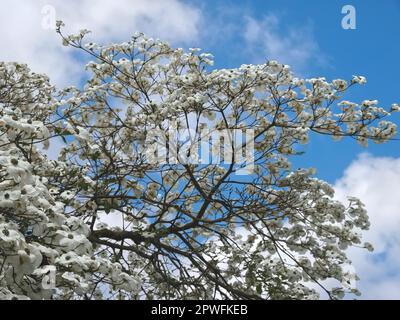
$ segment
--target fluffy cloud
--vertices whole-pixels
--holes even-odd
[[[299,28],[292,26],[288,27],[280,21],[279,17],[273,14],[269,14],[261,19],[256,19],[252,17],[247,17],[244,32],[244,39],[251,54],[255,60],[277,60],[282,63],[290,65],[298,72],[302,72],[309,67],[310,63],[324,64],[326,61],[313,35],[313,31],[311,25]]]
[[[0,61],[16,61],[28,63],[34,71],[47,73],[56,84],[63,85],[76,83],[81,75],[82,65],[77,60],[73,50],[62,47],[60,39],[55,33],[54,29],[48,28],[49,21],[57,19],[64,20],[70,30],[76,32],[80,29],[85,28],[93,30],[95,39],[101,41],[111,41],[126,40],[134,31],[142,31],[154,37],[158,37],[173,42],[183,42],[195,39],[198,35],[198,28],[201,18],[201,12],[195,8],[178,0],[156,0],[152,1],[140,0],[120,0],[116,1],[102,0],[89,0],[73,1],[51,0],[3,0],[0,15],[0,26],[2,30],[0,34]]]
[[[375,250],[372,254],[362,249],[352,248],[349,252],[349,257],[353,260],[353,264],[361,279],[358,285],[363,294],[360,298],[367,299],[400,299],[400,198],[399,194],[400,188],[400,159],[385,157],[375,157],[364,153],[354,161],[346,170],[341,178],[335,183],[336,197],[343,202],[347,196],[355,196],[361,199],[366,206],[370,217],[371,227],[369,231],[365,232],[364,240],[374,244]]]

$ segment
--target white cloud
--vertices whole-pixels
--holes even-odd
[[[277,15],[270,14],[260,19],[256,19],[252,17],[247,17],[244,32],[244,39],[246,43],[246,47],[256,60],[264,61],[267,60],[276,60],[282,63],[290,65],[298,72],[302,72],[312,64],[325,64],[326,60],[314,38],[313,31],[311,25],[300,27],[293,26],[287,27],[282,22]]]
[[[178,0],[155,0],[151,1],[141,0],[89,0],[73,1],[51,0],[2,0],[0,14],[0,61],[16,61],[28,63],[34,71],[47,73],[55,83],[62,85],[74,83],[80,78],[82,66],[74,56],[74,51],[62,46],[59,38],[54,30],[43,28],[43,22],[48,22],[48,8],[55,7],[56,19],[64,20],[70,30],[76,32],[80,29],[85,28],[93,30],[95,38],[102,41],[125,41],[136,31],[142,31],[153,37],[158,37],[173,42],[184,42],[198,38],[198,27],[201,20],[201,12],[197,9]]]
[[[361,279],[358,285],[363,294],[360,298],[367,299],[400,299],[400,198],[399,194],[400,188],[400,158],[376,157],[363,153],[358,159],[351,163],[342,176],[335,184],[336,196],[339,200],[345,201],[346,196],[355,196],[361,199],[366,206],[371,222],[371,229],[364,234],[364,240],[374,244],[375,250],[372,254],[363,249],[353,248],[349,251],[349,255]]]

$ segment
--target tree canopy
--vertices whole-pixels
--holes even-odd
[[[356,274],[349,271],[346,249],[354,245],[372,251],[372,244],[362,242],[361,231],[369,228],[368,216],[360,200],[349,197],[347,204],[335,200],[333,187],[316,177],[314,168],[291,169],[290,158],[301,155],[301,144],[306,144],[311,134],[329,135],[335,139],[352,138],[364,145],[369,141],[384,142],[396,135],[396,125],[385,119],[400,108],[394,103],[388,112],[372,99],[357,103],[345,100],[347,89],[367,83],[363,76],[353,76],[350,80],[317,78],[308,79],[296,78],[288,66],[271,60],[259,65],[243,65],[235,69],[214,69],[212,56],[194,48],[187,51],[138,33],[126,42],[104,46],[85,42],[86,29],[75,35],[65,35],[62,30],[63,24],[58,21],[57,30],[65,44],[83,52],[92,60],[86,65],[89,75],[82,86],[58,90],[51,85],[47,76],[31,72],[25,64],[0,62],[0,299],[316,299],[321,291],[333,299],[343,298],[345,293],[360,294],[355,286]],[[221,163],[188,161],[205,128],[213,132],[253,132],[252,141],[233,142],[232,135],[224,138],[224,148],[233,150],[251,145],[253,153],[248,174],[238,174],[244,165],[235,151],[219,158]],[[160,140],[167,143],[166,152],[173,156],[173,161],[149,161]],[[188,130],[185,139],[177,139],[175,149],[169,144],[172,124],[176,130]],[[53,150],[57,140],[62,141],[57,160],[49,160],[46,149]],[[220,151],[221,141],[210,142],[212,153]],[[336,286],[330,287],[324,284],[331,279],[336,279]],[[54,286],[43,285],[54,275]]]

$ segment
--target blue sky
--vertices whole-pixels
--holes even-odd
[[[269,58],[292,66],[297,75],[305,77],[326,77],[329,81],[338,78],[351,79],[352,75],[365,75],[368,81],[365,86],[352,87],[345,99],[357,102],[367,99],[378,99],[381,106],[389,108],[392,103],[400,103],[400,64],[398,58],[400,50],[399,34],[400,0],[350,0],[346,1],[286,0],[243,1],[225,0],[216,1],[172,0],[70,0],[2,0],[0,14],[0,60],[26,62],[34,71],[47,73],[55,84],[62,86],[81,83],[84,62],[79,55],[61,45],[61,41],[47,22],[56,19],[64,20],[68,28],[74,31],[84,28],[92,30],[96,41],[104,43],[127,40],[134,31],[142,31],[151,36],[167,40],[174,46],[198,47],[215,55],[215,68],[233,68],[250,63],[262,63]],[[400,298],[400,201],[400,140],[380,145],[372,144],[366,149],[348,139],[337,143],[324,136],[313,136],[310,144],[304,147],[306,154],[293,160],[294,167],[317,167],[317,177],[334,184],[338,200],[345,201],[347,195],[359,197],[366,205],[372,225],[364,239],[375,246],[375,253],[371,254],[359,249],[350,250],[349,255],[360,278],[359,286],[363,293],[363,298]],[[341,26],[343,5],[353,5],[356,10],[356,30],[344,30]],[[392,120],[400,126],[400,117],[394,113]],[[50,156],[55,156],[57,149],[57,144],[53,144]]]

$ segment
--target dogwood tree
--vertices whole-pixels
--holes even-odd
[[[360,294],[355,286],[356,275],[349,271],[346,250],[350,245],[372,250],[371,244],[361,242],[361,231],[369,228],[368,216],[360,200],[351,197],[346,204],[333,199],[334,191],[329,184],[316,178],[314,169],[291,169],[290,159],[301,154],[299,146],[308,142],[310,134],[331,135],[334,139],[353,138],[365,146],[369,140],[380,144],[396,135],[396,125],[384,119],[391,114],[378,106],[377,100],[367,100],[357,103],[344,100],[348,88],[366,83],[365,77],[354,76],[348,81],[339,79],[329,82],[324,78],[302,79],[295,77],[289,67],[271,60],[261,65],[244,65],[236,69],[212,69],[212,56],[197,49],[175,49],[164,42],[135,33],[128,42],[103,46],[83,41],[88,30],[83,30],[77,35],[64,35],[60,21],[57,30],[66,45],[84,51],[92,60],[87,65],[90,75],[82,87],[68,87],[56,93],[46,76],[33,73],[24,65],[16,63],[0,63],[0,298],[61,299],[226,299],[315,299],[322,290],[332,299],[342,298],[346,293]],[[211,147],[211,153],[221,151],[220,162],[195,161],[194,154],[205,128],[212,132],[252,131],[252,139],[238,142],[230,134],[221,141],[206,141]],[[57,161],[47,159],[46,150],[55,138],[64,139]],[[252,151],[251,163],[236,152],[237,147]],[[170,139],[179,129],[186,129],[185,139]],[[335,287],[325,285],[330,278],[337,282]],[[55,286],[46,285],[52,274]],[[251,169],[239,175],[244,166]],[[398,111],[399,106],[394,104],[391,111]]]

